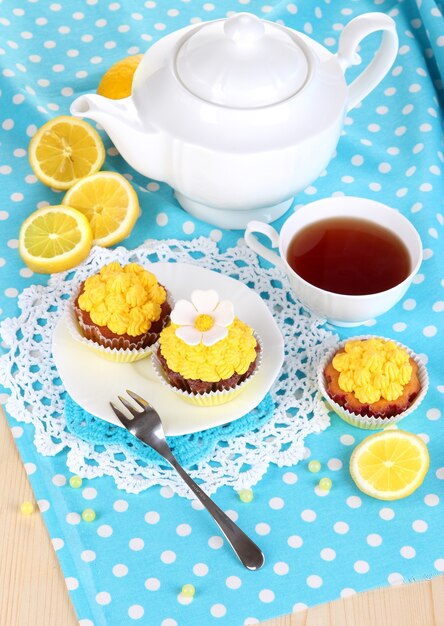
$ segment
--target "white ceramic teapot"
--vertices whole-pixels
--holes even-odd
[[[247,13],[239,13],[227,18],[186,27],[162,38],[147,51],[134,76],[132,96],[121,100],[112,100],[96,95],[82,95],[71,104],[72,115],[93,119],[103,127],[125,160],[141,174],[171,184],[181,207],[196,217],[223,228],[243,228],[253,219],[269,222],[278,218],[289,208],[294,196],[312,182],[327,165],[336,147],[342,128],[344,115],[374,89],[391,67],[397,53],[398,43],[394,21],[383,13],[368,13],[353,19],[341,32],[337,54],[333,54],[304,34]],[[381,44],[372,61],[349,86],[345,81],[344,70],[360,61],[356,51],[362,39],[371,33],[384,30]]]

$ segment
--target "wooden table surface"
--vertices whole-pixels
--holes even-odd
[[[61,570],[40,513],[36,513],[28,517],[20,514],[19,509],[21,502],[33,499],[32,491],[4,415],[0,412],[0,626],[76,626],[78,622],[66,588]],[[444,575],[428,581],[363,593],[288,616],[279,617],[262,624],[268,626],[444,626]]]

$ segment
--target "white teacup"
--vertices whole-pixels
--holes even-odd
[[[280,234],[270,225],[257,221],[249,221],[245,233],[245,240],[248,246],[265,259],[283,270],[287,275],[294,293],[304,306],[333,324],[340,326],[357,326],[388,311],[400,300],[407,290],[413,278],[418,271],[422,260],[422,244],[419,234],[409,220],[396,210],[376,201],[358,197],[344,196],[319,200],[304,206],[296,211],[283,224]],[[347,295],[330,292],[317,287],[306,281],[294,271],[287,261],[287,250],[296,233],[308,225],[321,220],[338,217],[361,218],[375,223],[395,233],[404,243],[409,253],[411,270],[409,274],[403,281],[386,291],[364,295]],[[279,254],[262,245],[253,233],[264,233],[270,240],[273,248],[279,248]]]

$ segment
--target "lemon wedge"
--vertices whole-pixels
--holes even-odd
[[[119,99],[127,97],[131,95],[133,78],[135,71],[144,55],[139,54],[127,57],[119,61],[109,68],[102,78],[97,89],[98,94],[111,99]]]
[[[35,272],[46,273],[65,271],[79,264],[88,256],[92,243],[92,230],[87,218],[81,213],[69,207],[59,205],[43,207],[32,213],[22,224],[19,236],[19,253],[26,265]]]
[[[93,236],[93,243],[106,247],[116,244],[129,235],[139,215],[140,211],[137,194],[130,183],[121,175],[115,172],[107,172],[103,171],[78,181],[64,196],[62,204],[72,207],[83,213],[91,225]]]
[[[90,125],[84,121],[70,116],[59,116],[44,124],[36,133],[29,144],[28,155],[31,166],[38,179],[45,184],[56,189],[68,189],[78,180],[99,170],[105,160],[105,151],[103,143],[97,131]]]
[[[363,492],[375,498],[383,500],[396,500],[406,497],[414,492],[422,483],[429,467],[429,454],[426,445],[420,437],[411,433],[396,429],[389,429],[380,433],[372,435],[363,440],[353,451],[350,461],[350,473],[358,488]]]

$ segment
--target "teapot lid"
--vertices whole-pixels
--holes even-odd
[[[176,72],[183,85],[198,97],[215,104],[237,108],[253,108],[276,104],[294,95],[305,85],[309,72],[309,61],[303,48],[286,30],[270,22],[265,22],[251,13],[238,13],[227,19],[213,21],[203,25],[192,33],[182,44],[178,50],[175,61]]]

